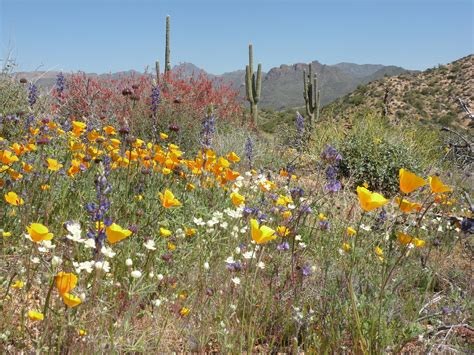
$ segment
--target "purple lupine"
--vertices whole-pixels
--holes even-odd
[[[240,261],[235,261],[231,263],[227,263],[226,267],[227,267],[228,270],[232,272],[241,271],[242,267]]]
[[[28,89],[28,102],[30,107],[33,107],[37,100],[38,96],[38,89],[36,85],[32,83],[30,83]]]
[[[278,245],[277,246],[277,250],[281,251],[285,251],[289,250],[290,247],[288,242],[286,241],[284,241],[284,242]]]
[[[307,265],[305,265],[301,270],[303,276],[306,277],[311,275],[312,274],[311,267]]]
[[[247,139],[245,146],[245,154],[247,159],[249,163],[250,168],[254,167],[253,166],[254,150],[254,145],[252,140],[250,136]]]
[[[66,87],[66,83],[65,78],[62,72],[61,72],[57,75],[56,80],[56,91],[60,97],[62,95]]]
[[[152,86],[152,87],[150,99],[151,99],[151,107],[150,107],[153,114],[154,115],[156,115],[160,101],[160,89],[158,85],[157,85]]]
[[[110,208],[111,204],[108,196],[110,193],[112,188],[107,179],[111,170],[110,161],[110,157],[105,156],[103,160],[103,166],[96,178],[95,183],[97,203],[88,203],[85,207],[87,212],[89,213],[91,222],[93,222],[93,227],[88,231],[87,236],[90,238],[94,238],[98,251],[106,237],[104,228],[97,230],[95,228],[95,222],[103,222],[104,226],[109,226],[112,224],[112,220],[106,216],[106,214]]]
[[[339,171],[339,163],[342,159],[342,155],[333,147],[328,144],[325,149],[321,155],[321,159],[328,165],[325,172],[327,183],[324,187],[324,190],[330,192],[337,192],[341,190],[342,186],[341,182],[337,179]]]
[[[212,113],[208,114],[202,122],[201,139],[201,145],[207,149],[211,148],[212,142],[213,137],[215,133],[215,118],[214,116]]]

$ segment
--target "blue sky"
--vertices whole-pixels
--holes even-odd
[[[249,42],[254,43],[255,61],[262,62],[264,71],[278,65],[317,60],[328,65],[343,62],[392,64],[411,69],[423,69],[454,60],[474,52],[473,28],[474,10],[473,0],[334,0],[330,1],[306,0],[133,0],[0,0],[0,21],[1,57],[4,58],[8,50],[12,49],[20,70],[83,70],[89,72],[109,72],[132,69],[143,71],[146,66],[152,67],[156,59],[164,63],[165,16],[171,15],[171,63],[190,62],[214,74],[244,68],[248,59],[247,48]]]

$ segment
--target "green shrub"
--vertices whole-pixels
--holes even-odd
[[[0,115],[4,116],[11,115],[19,114],[28,110],[28,104],[27,99],[26,88],[21,84],[17,81],[14,81],[10,76],[5,74],[0,74]]]
[[[343,157],[340,167],[340,171],[343,176],[348,178],[353,187],[363,184],[364,182],[368,183],[370,189],[383,192],[388,196],[396,194],[399,189],[398,173],[400,168],[404,168],[414,172],[419,173],[422,166],[422,157],[417,152],[409,141],[404,139],[402,135],[388,135],[383,122],[379,118],[379,123],[372,121],[364,120],[347,136],[339,143],[338,148]]]

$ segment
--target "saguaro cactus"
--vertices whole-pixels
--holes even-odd
[[[304,98],[305,102],[306,112],[308,116],[308,133],[310,133],[313,126],[313,123],[319,120],[320,108],[320,92],[317,74],[313,72],[312,67],[312,63],[309,63],[308,76],[305,69],[303,72],[304,88]]]
[[[245,79],[247,101],[249,101],[251,114],[252,124],[255,125],[258,119],[258,103],[260,100],[262,75],[261,74],[261,65],[259,62],[257,72],[255,75],[253,68],[253,48],[252,44],[249,44],[249,63],[246,67],[246,81]]]
[[[171,71],[170,54],[170,18],[169,14],[166,18],[166,39],[165,58],[165,66],[164,70],[165,74]]]
[[[159,61],[157,61],[155,62],[156,76],[156,82],[158,86],[160,83],[160,65]]]

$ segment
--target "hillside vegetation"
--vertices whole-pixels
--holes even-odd
[[[400,75],[381,79],[359,87],[353,92],[335,101],[325,108],[325,114],[336,119],[345,119],[369,112],[376,112],[387,117],[390,121],[397,123],[409,120],[428,124],[451,125],[460,128],[473,127],[474,119],[469,117],[460,103],[460,99],[472,113],[474,108],[474,54],[448,64],[429,69],[421,73],[404,73]]]

